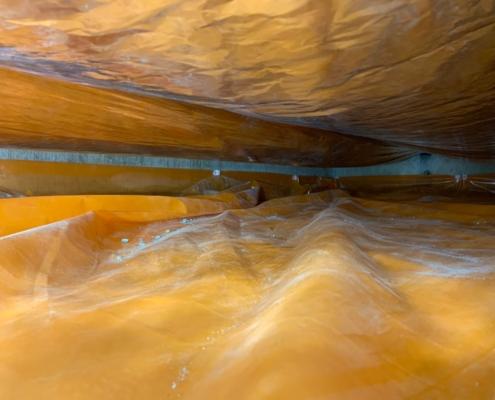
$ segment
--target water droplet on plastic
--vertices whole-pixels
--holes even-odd
[[[185,367],[182,367],[180,371],[179,378],[182,381],[184,381],[187,376],[189,373],[189,372],[188,368],[184,366]]]

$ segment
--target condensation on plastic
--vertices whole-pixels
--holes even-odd
[[[31,220],[37,228],[26,230],[18,224],[16,233],[0,237],[0,398],[21,400],[170,399],[353,399],[483,399],[492,397],[494,385],[495,229],[495,206],[448,203],[393,202],[352,198],[338,191],[271,200],[255,208],[229,210],[213,216],[199,216],[239,205],[233,194],[219,202],[217,195],[200,199],[141,198],[121,196],[81,204],[63,197],[0,199],[1,220],[15,225],[15,212],[22,203],[23,221]],[[70,208],[72,217],[43,226],[38,211],[48,213]],[[131,221],[120,218],[115,209],[137,210]]]
[[[191,102],[299,125],[306,125],[351,135],[469,157],[489,158],[494,156],[495,50],[495,0],[286,0],[282,1],[208,0],[50,0],[2,0],[0,4],[0,61],[3,65],[47,76],[61,77],[93,86],[101,86]],[[110,113],[125,119],[142,120],[149,117],[145,102],[134,101],[134,106],[119,110],[107,104],[100,111],[99,115]],[[115,135],[120,125],[114,118],[105,122],[99,116],[87,131],[111,130]],[[81,101],[78,93],[60,92],[59,97],[66,102]],[[65,117],[80,121],[86,113],[76,106]],[[160,107],[152,107],[153,120],[171,104]],[[56,92],[54,82],[40,80],[48,91]],[[374,155],[360,151],[362,161],[372,162]],[[274,137],[274,133],[263,124],[266,137]],[[55,118],[53,123],[60,128],[65,124]],[[247,126],[242,135],[256,130]],[[119,99],[123,96],[115,91],[111,95]],[[220,128],[222,124],[219,119],[213,126]],[[144,129],[132,134],[145,135]],[[312,160],[323,166],[323,160]]]

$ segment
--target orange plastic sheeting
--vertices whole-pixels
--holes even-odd
[[[494,135],[495,73],[495,0],[282,0],[220,0],[216,1],[194,0],[1,0],[0,5],[1,64],[49,76],[57,76],[91,85],[99,85],[189,101],[296,124],[307,125],[341,133],[470,157],[493,158],[495,154]],[[131,109],[136,118],[146,119],[149,111],[142,109]],[[362,151],[362,160],[354,158],[357,162],[373,159],[372,155]],[[276,140],[277,136],[271,129],[265,129],[266,136]],[[56,93],[55,85],[46,81],[47,89]],[[121,123],[113,119],[111,125],[117,130]],[[71,100],[63,91],[59,96]],[[120,115],[129,115],[127,107]]]
[[[130,223],[94,212],[0,238],[0,399],[33,399],[215,399],[483,399],[491,397],[495,388],[494,322],[495,292],[495,206],[446,203],[392,202],[356,199],[336,191],[269,201],[255,208],[227,211],[219,215],[181,220]],[[158,204],[149,203],[151,215]]]
[[[260,185],[262,197],[269,198],[286,196],[291,194],[291,187],[295,182],[290,175],[233,171],[222,171],[221,176],[217,177],[213,176],[211,170],[171,169],[116,166],[8,160],[0,160],[0,191],[9,196],[26,196],[92,194],[145,194],[164,195],[203,194],[207,191],[217,190],[222,191],[239,183],[254,180]],[[315,177],[301,177],[301,181],[317,181]]]
[[[100,213],[108,219],[116,219],[131,222],[143,222],[177,218],[185,216],[195,216],[219,213],[230,208],[251,207],[257,204],[259,187],[255,185],[238,192],[223,192],[212,196],[182,197],[149,196],[131,195],[127,196],[109,195],[84,195],[8,198],[0,200],[0,235],[4,235],[17,232],[73,217],[90,212]]]
[[[296,127],[290,125],[264,121],[221,110],[117,91],[90,87],[27,74],[0,68],[0,134],[0,146],[87,151],[99,151],[115,153],[136,153],[189,158],[218,159],[251,162],[258,162],[315,166],[319,165],[338,166],[364,165],[402,158],[414,154],[414,151],[394,147],[372,140],[363,140],[310,128]]]
[[[397,176],[346,177],[329,182],[355,196],[386,200],[390,199],[399,200],[417,200],[421,199],[425,201],[463,201],[489,203],[493,204],[495,192],[495,175],[491,174],[475,176],[460,175],[456,176],[439,175]]]

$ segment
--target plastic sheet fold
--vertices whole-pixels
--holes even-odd
[[[0,208],[0,218],[2,222],[0,229],[0,236],[40,226],[90,212],[101,214],[110,220],[114,219],[126,222],[145,222],[163,219],[198,216],[218,213],[228,208],[251,207],[257,204],[259,188],[256,183],[247,183],[227,189],[210,196],[201,195],[186,197],[176,197],[133,195],[126,196],[110,195],[90,195],[27,197],[5,199]]]
[[[3,197],[39,196],[54,195],[121,195],[125,194],[142,195],[161,195],[166,196],[197,195],[220,192],[254,180],[259,186],[260,191],[259,196],[260,201],[304,192],[308,184],[317,182],[317,177],[301,177],[301,186],[289,175],[235,171],[221,171],[221,176],[214,176],[211,170],[133,167],[80,164],[10,160],[0,160],[0,192]]]
[[[391,146],[375,140],[364,140],[335,133],[329,133],[318,129],[299,127],[246,117],[222,110],[114,90],[89,87],[0,68],[0,105],[2,109],[0,116],[0,146],[63,150],[142,154],[187,158],[217,159],[236,161],[315,166],[341,166],[366,165],[399,159],[416,154],[414,150]]]
[[[74,208],[73,217],[1,237],[0,334],[0,397],[8,399],[281,399],[332,399],[491,398],[494,387],[494,325],[495,206],[464,203],[434,203],[381,201],[351,197],[342,192],[332,191],[268,201],[254,208],[221,210],[225,207],[238,207],[233,196],[218,208],[218,196],[176,201],[188,207],[179,218],[174,207],[154,208],[164,200],[157,199],[146,206],[130,197],[128,206],[152,211],[130,221],[110,215],[121,200],[101,203],[98,211],[76,215],[93,207]],[[9,204],[26,199],[0,199],[0,210],[8,217]],[[66,197],[50,198],[53,210],[68,206]],[[30,198],[32,209],[40,208],[47,198]],[[183,217],[194,209],[218,214]],[[36,221],[36,212],[24,217]],[[204,206],[192,207],[199,200]]]
[[[150,0],[146,1],[84,0],[21,1],[3,0],[0,4],[0,64],[37,74],[51,92],[60,91],[48,77],[56,77],[86,85],[110,88],[118,98],[125,91],[228,110],[250,116],[248,125],[263,119],[325,130],[330,137],[337,133],[379,140],[393,145],[474,158],[494,157],[495,51],[495,0],[394,0],[287,0],[282,2],[233,0]],[[147,103],[135,103],[136,107],[122,110],[105,126],[118,136],[120,128],[119,118],[148,118]],[[362,160],[353,156],[354,162],[376,163],[375,155],[360,151]],[[61,92],[66,102],[81,101],[83,93]],[[103,126],[96,121],[86,127],[88,131],[101,131]],[[267,139],[276,135],[269,126],[261,124]],[[61,115],[52,122],[60,128],[64,127]],[[153,128],[144,126],[136,135],[145,135]],[[72,117],[82,121],[84,112],[80,110]],[[294,162],[287,151],[285,163]],[[114,109],[106,104],[103,113]],[[241,136],[256,128],[247,127]],[[311,160],[325,166],[323,159]],[[214,125],[219,129],[226,123],[219,122]],[[0,128],[5,129],[5,121],[0,120]],[[22,128],[30,128],[25,120]],[[202,150],[207,157],[209,147]],[[47,129],[44,134],[56,135]]]
[[[175,170],[11,161],[0,161],[0,400],[41,400],[274,400],[493,399],[495,391],[495,233],[494,176],[417,176],[326,178],[240,172],[211,176],[211,171]],[[0,0],[0,147],[12,147],[122,153],[328,167],[364,166],[402,159],[423,151],[490,160],[495,156],[495,0],[124,0]]]
[[[385,200],[417,200],[425,202],[459,202],[484,203],[493,204],[495,199],[495,175],[487,175],[471,176],[465,175],[448,176],[444,175],[420,175],[416,176],[385,176],[363,177],[345,177],[327,183],[341,189],[355,196]]]

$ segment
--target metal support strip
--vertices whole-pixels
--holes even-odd
[[[191,159],[141,155],[47,150],[8,148],[0,148],[0,160],[16,160],[84,164],[173,169],[188,169],[222,171],[238,171],[262,173],[272,173],[296,176],[310,176],[333,177],[360,176],[421,175],[428,174],[437,175],[470,175],[495,174],[495,161],[475,161],[459,158],[453,158],[437,155],[423,154],[401,161],[364,167],[336,168],[320,168],[302,167],[255,163],[213,160]]]

